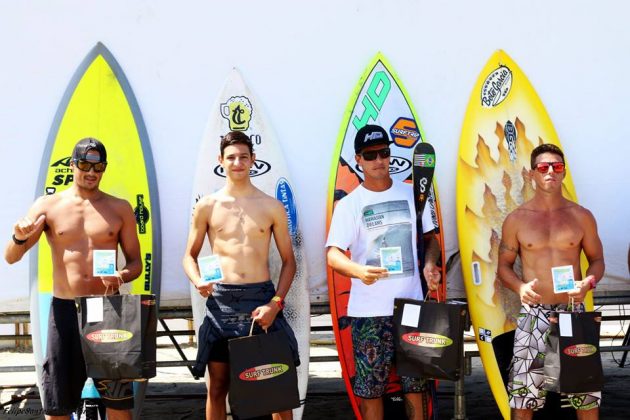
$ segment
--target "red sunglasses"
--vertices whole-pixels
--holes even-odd
[[[535,168],[539,173],[544,174],[548,173],[548,171],[550,167],[552,168],[554,173],[562,173],[565,169],[565,164],[562,162],[540,162],[535,165]]]

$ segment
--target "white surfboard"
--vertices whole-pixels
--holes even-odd
[[[252,140],[257,159],[254,163],[250,173],[253,184],[267,194],[276,198],[284,204],[287,213],[290,232],[297,265],[297,270],[291,287],[286,299],[284,315],[294,332],[298,343],[301,365],[297,368],[300,399],[303,405],[293,411],[294,418],[299,420],[302,416],[308,381],[310,319],[310,305],[307,281],[306,261],[303,240],[300,230],[294,192],[280,145],[277,141],[257,100],[244,82],[239,72],[235,68],[230,74],[216,102],[212,108],[200,148],[194,180],[191,209],[202,196],[215,192],[225,185],[225,177],[218,161],[220,137],[232,130],[244,131]],[[197,333],[205,315],[205,301],[191,284],[191,300],[196,331]],[[272,281],[277,285],[281,261],[273,240],[272,245],[269,263]],[[209,244],[206,241],[199,257],[211,254]]]

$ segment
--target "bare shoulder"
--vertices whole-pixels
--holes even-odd
[[[256,196],[256,200],[260,200],[260,204],[271,211],[275,214],[279,212],[284,213],[285,211],[284,205],[280,201],[273,197],[259,190]]]
[[[530,202],[526,202],[509,213],[506,217],[503,224],[505,226],[517,226],[524,222],[530,214],[532,210],[530,204]]]
[[[571,202],[569,209],[581,223],[595,223],[595,218],[591,211],[580,205],[576,203]]]
[[[131,204],[125,199],[120,198],[106,193],[104,193],[104,197],[108,205],[116,211],[117,213],[122,214],[129,212],[133,212]]]

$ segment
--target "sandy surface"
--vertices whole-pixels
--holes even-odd
[[[195,380],[184,367],[160,368],[156,377],[150,381],[142,419],[174,420],[183,419],[203,419],[205,396],[205,385],[202,380]],[[309,387],[304,415],[304,419],[348,419],[353,417],[352,412],[341,378],[338,362],[318,362],[309,364]],[[41,407],[35,382],[35,372],[0,373],[0,419],[42,419]],[[630,381],[630,367],[619,368],[613,359],[621,358],[621,353],[602,353],[606,380],[603,394],[602,419],[626,419],[630,417],[630,400],[627,388]],[[470,419],[496,419],[501,417],[492,397],[479,358],[472,358],[472,375],[465,377],[466,416]],[[439,391],[438,413],[440,418],[449,419],[453,417],[453,383],[442,382]],[[332,335],[328,333],[313,333],[311,356],[323,356],[336,355],[336,350],[332,342]],[[28,351],[11,351],[0,352],[0,366],[33,366],[33,355]],[[159,339],[158,360],[180,360],[178,354],[165,339]],[[187,358],[195,358],[195,346],[188,344],[188,338],[180,338]],[[617,324],[610,324],[603,329],[606,334],[617,334],[621,327]],[[327,321],[314,318],[313,325]],[[622,340],[616,339],[615,344],[620,345]],[[558,420],[562,417],[549,417]],[[468,348],[475,346],[469,343]]]

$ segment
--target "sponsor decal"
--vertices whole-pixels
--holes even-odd
[[[220,112],[222,117],[228,120],[230,130],[235,131],[244,131],[248,129],[253,113],[253,108],[249,99],[244,96],[232,96],[224,103],[220,104]]]
[[[478,261],[474,261],[473,263],[472,261],[472,272],[473,284],[477,286],[481,285],[482,283],[482,279],[480,263]]]
[[[410,170],[412,165],[411,160],[398,156],[391,156],[390,159],[389,173],[393,175],[394,174],[402,173],[406,171]],[[355,171],[360,172],[358,173],[363,173],[362,168],[357,164],[355,164]]]
[[[146,234],[146,224],[149,220],[149,216],[150,217],[148,208],[144,205],[144,198],[143,194],[137,194],[136,199],[136,206],[134,210],[137,226],[138,224],[138,230],[139,234]]]
[[[391,138],[396,145],[400,147],[410,148],[414,146],[420,138],[420,133],[417,127],[415,120],[407,118],[399,117],[390,128],[390,134]]]
[[[403,341],[416,346],[423,347],[438,348],[447,347],[453,344],[453,340],[448,337],[436,334],[419,332],[413,332],[411,333],[403,334],[402,337]]]
[[[596,346],[589,344],[576,344],[570,346],[563,349],[563,353],[568,356],[575,357],[583,357],[590,356],[598,352]]]
[[[257,159],[253,162],[252,168],[250,170],[250,177],[254,177],[263,175],[267,173],[271,170],[271,165],[264,161]],[[214,169],[215,175],[225,178],[225,173],[223,168],[221,165],[217,165]]]
[[[276,198],[283,204],[288,220],[288,229],[292,239],[297,234],[298,224],[298,219],[297,210],[292,189],[288,181],[284,178],[280,178],[276,185]]]
[[[289,370],[289,366],[287,364],[275,363],[271,363],[273,364],[268,364],[254,367],[247,369],[239,374],[239,379],[246,381],[258,381],[270,379],[277,376],[281,375],[285,373]]]
[[[48,194],[53,194],[56,190],[55,186],[65,186],[73,182],[73,177],[71,165],[71,155],[58,160],[54,162],[50,165],[50,172],[53,177],[52,183],[53,187],[47,185],[46,192]]]
[[[152,254],[150,253],[146,253],[145,255],[144,270],[144,289],[147,293],[151,291],[151,285],[152,263]]]
[[[361,115],[355,114],[352,119],[352,123],[356,130],[358,130],[369,123],[371,121],[376,121],[379,113],[382,108],[384,103],[387,98],[390,91],[392,82],[385,71],[380,71],[375,73],[370,83],[366,92],[361,99],[361,103],[363,107],[363,111]]]
[[[127,341],[133,337],[133,335],[130,331],[113,329],[106,329],[104,330],[99,330],[88,333],[85,337],[89,340],[93,342],[100,343],[111,343]]]
[[[414,166],[424,167],[429,168],[434,168],[436,163],[435,154],[416,154],[418,155],[414,155]]]
[[[488,75],[481,88],[481,103],[482,107],[492,108],[497,106],[506,99],[511,89],[512,81],[512,72],[507,66],[501,65]]]
[[[516,162],[517,156],[516,149],[517,131],[513,123],[508,120],[504,126],[504,134],[505,140],[507,144],[509,155],[510,160],[512,163]]]
[[[483,328],[480,327],[478,333],[479,340],[484,342],[491,343],[492,339],[492,334],[491,330]]]

